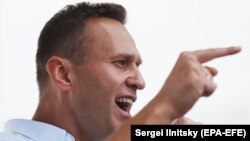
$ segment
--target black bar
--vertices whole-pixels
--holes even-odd
[[[172,139],[182,139],[194,141],[211,141],[217,139],[223,140],[226,139],[232,139],[235,141],[250,141],[249,132],[250,134],[250,125],[131,125],[131,141],[166,141]]]

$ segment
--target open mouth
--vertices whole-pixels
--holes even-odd
[[[123,98],[117,98],[115,101],[119,108],[124,111],[128,113],[129,113],[133,103],[134,103],[134,100],[131,98],[125,97],[121,97]]]

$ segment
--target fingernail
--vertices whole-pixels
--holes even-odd
[[[232,48],[237,51],[240,51],[241,50],[241,46],[233,46]]]

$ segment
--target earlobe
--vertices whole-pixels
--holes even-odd
[[[48,72],[50,79],[52,82],[52,84],[55,84],[57,88],[61,91],[66,91],[70,90],[71,82],[69,76],[69,68],[68,61],[60,57],[56,56],[52,56],[48,61],[46,65],[46,71]]]

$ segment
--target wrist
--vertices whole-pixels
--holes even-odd
[[[169,124],[173,123],[176,118],[177,118],[177,114],[170,102],[168,102],[160,97],[162,96],[157,95],[136,117],[141,119],[136,121],[141,121],[143,122],[138,124]]]

